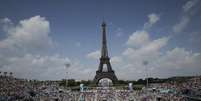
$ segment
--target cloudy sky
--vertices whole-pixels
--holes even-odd
[[[93,79],[95,72],[98,68],[100,54],[101,38],[101,24],[104,19],[107,24],[107,34],[109,55],[111,58],[111,64],[118,78],[121,79],[134,80],[145,77],[145,71],[147,67],[149,76],[162,78],[174,76],[201,75],[201,28],[201,1],[197,0],[58,0],[60,1],[52,0],[0,0],[0,71],[13,72],[16,77],[32,79],[47,80],[56,80],[65,78],[86,79]],[[67,68],[65,64],[71,64]],[[145,60],[148,64],[143,64]]]

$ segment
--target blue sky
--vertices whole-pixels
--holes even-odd
[[[26,64],[22,64],[26,59],[27,54],[31,55],[30,61],[43,59],[45,56],[44,65],[38,66],[44,68],[43,72],[47,72],[49,58],[54,58],[58,60],[56,61],[53,59],[51,63],[55,63],[50,65],[56,65],[60,63],[59,67],[62,68],[63,62],[67,58],[68,62],[73,65],[69,69],[69,74],[70,78],[83,79],[92,79],[94,75],[95,71],[98,67],[98,50],[100,50],[101,34],[101,24],[104,19],[107,24],[107,37],[110,57],[117,61],[113,68],[121,79],[136,79],[144,77],[143,66],[139,64],[133,64],[133,61],[150,61],[150,67],[162,69],[160,71],[154,72],[150,72],[150,76],[163,77],[167,77],[177,75],[185,75],[200,74],[196,70],[200,69],[200,55],[201,49],[200,45],[201,39],[201,2],[197,0],[151,0],[147,1],[143,0],[62,0],[58,1],[52,0],[28,0],[21,0],[17,1],[9,0],[2,0],[0,4],[0,17],[1,21],[0,38],[1,47],[5,48],[1,52],[0,59],[5,62],[0,63],[0,70],[5,71],[12,71],[19,77],[25,77],[23,73],[27,75],[32,69],[37,71],[32,73],[28,78],[41,79],[60,79],[65,77],[65,73],[61,73],[59,72],[57,77],[52,77],[53,72],[56,67],[52,67],[51,72],[45,75],[41,72],[36,72],[41,71],[34,68],[35,65],[31,65],[21,72],[13,70],[18,70],[22,66],[26,66]],[[162,38],[167,38],[167,43],[164,39],[164,44],[154,51],[157,55],[146,57],[140,60],[136,54],[139,50],[141,55],[153,54],[152,51],[147,51],[143,53],[144,49],[149,47],[148,43],[153,43],[155,46],[155,40],[159,40]],[[184,51],[184,54],[180,54],[181,58],[175,60],[182,64],[175,65],[167,59],[166,59],[170,53],[174,52],[177,51]],[[166,70],[161,68],[170,66],[176,66],[173,68],[167,69],[172,71],[179,67],[178,71],[182,70],[184,72],[180,72],[161,74]],[[130,53],[130,57],[124,54],[129,48],[136,53]],[[190,70],[181,67],[187,64],[189,67],[193,67],[191,72],[186,72]],[[127,75],[123,68],[131,69],[131,73]],[[77,70],[81,70],[85,69],[85,73],[73,73]],[[23,60],[21,61],[9,61],[12,58],[18,58]],[[162,59],[164,63],[159,66],[155,65]],[[157,57],[157,62],[152,62],[153,57]],[[132,39],[141,40],[136,47],[136,41]],[[18,28],[20,33],[26,29],[24,34],[18,34]],[[29,26],[34,25],[27,31],[26,26]],[[189,60],[180,60],[184,57],[191,59]],[[20,21],[28,22],[28,24],[21,24]],[[34,73],[38,73],[42,75],[36,77]],[[37,41],[43,43],[42,45],[35,42]],[[12,67],[17,64],[21,64],[19,66]],[[9,52],[16,54],[9,55]],[[50,23],[42,26],[46,22]],[[139,69],[141,67],[141,71],[135,71]],[[92,72],[89,76],[87,72]],[[38,21],[39,25],[34,23]],[[34,37],[36,32],[38,36]],[[23,52],[19,50],[24,48]],[[5,30],[5,26],[9,27]],[[14,28],[14,32],[10,31]],[[29,30],[37,30],[37,32]],[[167,66],[167,63],[172,64]],[[148,16],[153,15],[152,18]],[[30,20],[33,18],[33,22]],[[37,58],[38,54],[40,58]],[[21,39],[24,35],[25,37]]]

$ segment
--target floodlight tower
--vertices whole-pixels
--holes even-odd
[[[66,88],[68,85],[68,68],[70,68],[70,64],[68,62],[66,65],[65,63],[66,73]]]
[[[147,69],[148,61],[143,61],[143,65],[145,66],[146,78],[145,76],[146,80],[146,88],[148,88],[148,69],[147,71],[148,67]]]

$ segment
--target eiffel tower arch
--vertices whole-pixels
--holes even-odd
[[[117,83],[118,80],[113,69],[112,68],[112,67],[110,63],[110,59],[108,55],[107,45],[106,34],[106,25],[103,21],[102,26],[102,41],[101,54],[99,66],[98,71],[97,69],[96,74],[93,81],[94,81],[95,84],[97,84],[100,82],[98,81],[104,78],[108,78],[108,79],[112,80],[113,84]],[[104,67],[105,66],[106,66],[106,70],[107,69],[105,72]]]

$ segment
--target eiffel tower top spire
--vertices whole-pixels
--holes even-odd
[[[107,45],[106,32],[106,24],[103,20],[102,27],[102,43],[101,54],[101,58],[108,58],[108,54]]]

